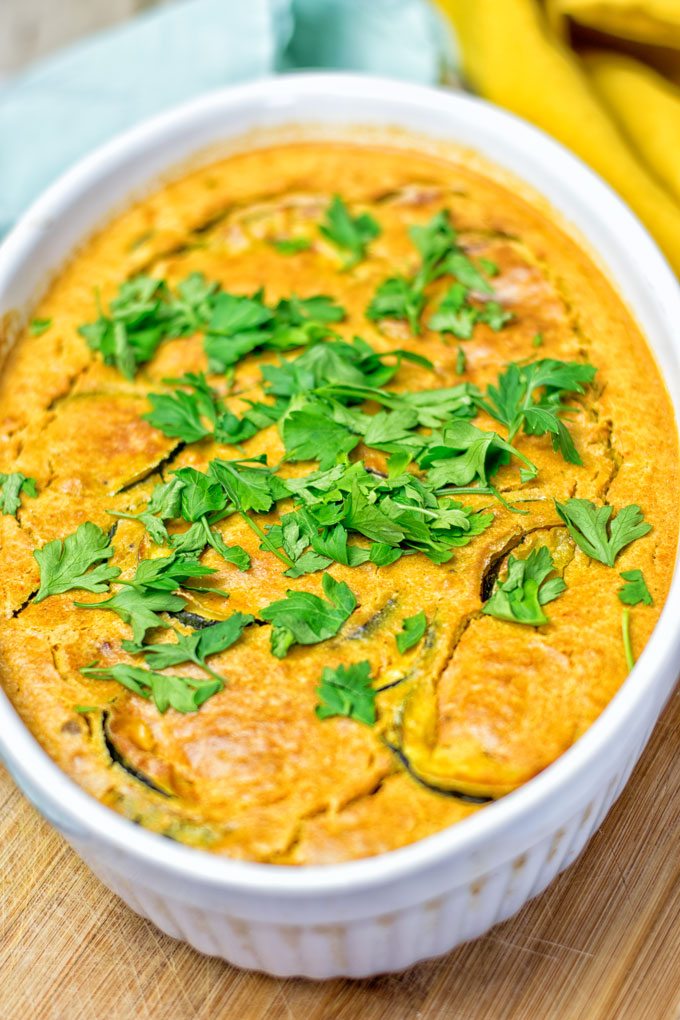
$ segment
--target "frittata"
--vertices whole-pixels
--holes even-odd
[[[671,581],[678,529],[678,446],[674,414],[659,371],[625,303],[556,215],[479,161],[373,142],[296,141],[236,153],[170,183],[123,213],[85,244],[55,280],[8,357],[0,378],[0,682],[28,726],[59,766],[97,799],[153,832],[230,857],[289,865],[324,864],[383,853],[441,830],[528,781],[571,746],[609,703],[651,634]]]

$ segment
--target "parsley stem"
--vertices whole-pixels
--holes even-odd
[[[224,684],[226,683],[225,679],[212,669],[207,663],[197,658],[191,661],[193,661],[210,676],[214,679],[219,681]]]
[[[630,628],[630,609],[624,608],[622,615],[622,635],[626,660],[629,671],[632,671],[635,664],[635,659],[633,654],[632,643]]]
[[[283,551],[278,549],[270,538],[265,533],[253,519],[249,517],[247,513],[239,509],[238,512],[245,522],[255,533],[261,540],[262,546],[276,556],[289,568],[294,568],[294,562]]]
[[[529,510],[521,510],[504,499],[499,490],[494,486],[490,484],[489,488],[497,500],[507,509],[511,512],[523,515],[529,515]]]
[[[438,490],[440,495],[492,495],[507,509],[511,512],[523,515],[528,515],[530,511],[521,510],[506,500],[495,486],[489,484],[486,486],[471,486],[444,488]]]

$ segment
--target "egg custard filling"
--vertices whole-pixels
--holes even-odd
[[[289,865],[322,864],[379,854],[442,830],[519,786],[548,766],[589,727],[617,691],[652,632],[671,581],[678,528],[678,448],[672,407],[657,367],[623,300],[551,211],[470,159],[368,143],[306,141],[244,151],[174,181],[122,214],[84,245],[56,279],[8,356],[0,378],[0,682],[28,727],[62,769],[101,802],[156,833],[230,857]]]

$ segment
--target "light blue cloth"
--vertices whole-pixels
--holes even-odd
[[[279,71],[303,67],[349,68],[432,84],[440,79],[443,66],[451,59],[450,40],[440,18],[425,0],[185,0],[151,11],[119,27],[89,38],[32,67],[0,88],[0,235],[6,230],[45,186],[86,152],[137,121],[205,91]]]

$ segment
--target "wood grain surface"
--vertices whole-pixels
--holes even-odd
[[[281,980],[236,970],[172,940],[132,913],[90,874],[84,865],[17,792],[6,772],[0,771],[0,1020],[281,1020],[554,1020],[676,1020],[680,1011],[680,691],[666,711],[629,786],[579,862],[516,917],[442,959],[420,965],[404,973],[361,982]]]

